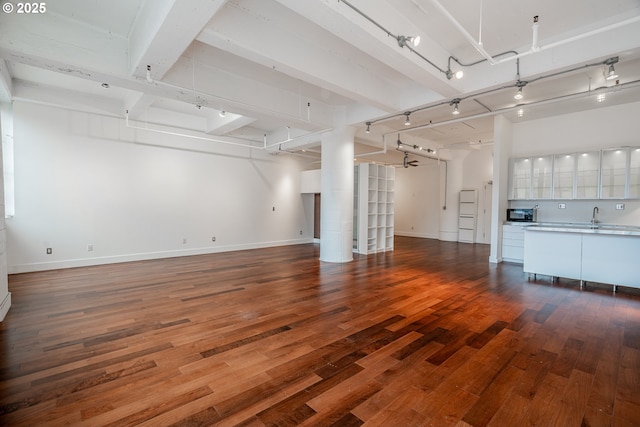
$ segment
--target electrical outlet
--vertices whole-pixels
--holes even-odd
[[[616,206],[616,210],[624,210],[625,208],[625,204],[623,203],[617,203]]]
[[[93,251],[93,244],[88,244],[87,247],[87,251]]]
[[[183,238],[182,241],[183,244],[187,244],[187,238]]]
[[[301,229],[299,234],[302,235],[303,233],[303,229],[302,231]]]
[[[46,254],[52,254],[52,248],[46,248]]]
[[[559,209],[564,209],[566,208],[566,204],[564,203],[559,203],[558,206]]]
[[[212,238],[212,242],[216,242],[216,238],[214,235]]]

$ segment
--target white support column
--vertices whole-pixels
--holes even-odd
[[[355,128],[344,126],[335,129],[322,135],[321,200],[321,227],[320,260],[330,262],[350,262],[353,258],[353,210],[354,188],[354,142]]]
[[[7,255],[6,246],[7,234],[6,230],[5,213],[4,190],[3,164],[2,159],[2,147],[0,147],[0,322],[4,319],[11,305],[11,294],[8,289]],[[4,125],[5,132],[10,132],[7,130],[13,128],[6,123],[3,123],[3,117],[6,121],[9,115],[0,113],[0,141],[4,134],[2,130]],[[0,105],[0,110],[5,110],[6,105]]]
[[[489,263],[497,263],[502,261],[502,225],[506,216],[506,210],[508,203],[508,161],[512,152],[513,124],[501,114],[494,117],[494,127],[493,186],[492,205],[491,232],[491,243]]]

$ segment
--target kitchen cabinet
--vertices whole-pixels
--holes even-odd
[[[574,279],[584,281],[640,288],[640,266],[637,261],[640,253],[640,231],[630,231],[566,227],[530,227],[525,231],[523,272]]]
[[[629,155],[630,158],[629,163],[629,198],[640,198],[640,148],[631,148]]]
[[[513,158],[510,163],[510,170],[511,184],[509,188],[509,199],[517,200],[530,199],[531,197],[531,188],[532,170],[530,158]]]
[[[607,149],[569,154],[562,154],[510,159],[508,199],[513,200],[616,199],[640,199],[640,147],[622,147],[621,148]]]
[[[523,271],[527,273],[539,274],[574,279],[581,279],[581,253],[582,237],[580,233],[564,233],[552,231],[530,231],[525,231],[524,250],[524,258]]]
[[[640,266],[638,262],[640,254],[640,237],[617,235],[583,234],[582,249],[582,271],[581,276],[583,280],[592,282],[605,283],[640,288]]]
[[[553,170],[553,156],[540,156],[532,158],[531,162],[532,166],[532,199],[550,199],[551,195]]]
[[[524,259],[524,234],[525,226],[505,224],[502,227],[502,257],[503,261],[518,263],[522,264]]]
[[[573,154],[563,154],[554,156],[553,171],[553,199],[572,199],[574,196],[575,170],[576,166],[576,156]]]
[[[578,155],[576,163],[576,194],[575,198],[580,199],[597,199],[599,196],[598,186],[599,187],[600,151],[596,151],[594,152],[583,152]]]
[[[602,150],[601,182],[601,198],[625,198],[627,175],[627,156],[628,150],[624,149],[615,149],[611,150]]]
[[[357,186],[354,196],[357,201],[353,207],[358,211],[354,214],[357,224],[357,232],[354,236],[355,243],[354,247],[358,253],[367,254],[393,250],[394,242],[394,209],[395,171],[394,167],[372,164],[360,164],[356,166],[357,172],[356,182]]]

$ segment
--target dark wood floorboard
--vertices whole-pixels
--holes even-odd
[[[302,245],[13,275],[8,279],[14,305],[0,327],[0,425],[7,426],[342,426],[455,426],[459,427],[550,426],[640,426],[640,291],[621,287],[615,295],[609,286],[590,284],[582,290],[577,281],[527,277],[518,264],[488,264],[489,246],[396,236],[395,251],[368,256],[354,255],[354,262],[339,264],[319,262],[319,245]]]

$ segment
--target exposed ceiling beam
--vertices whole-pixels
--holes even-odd
[[[247,126],[256,121],[254,118],[242,116],[230,113],[226,113],[225,117],[221,117],[216,113],[212,113],[207,120],[207,128],[206,133],[210,134],[221,135],[230,133],[245,126]]]
[[[11,61],[22,62],[22,56],[40,58],[42,68],[65,73],[79,77],[90,78],[80,69],[88,64],[94,69],[109,75],[127,75],[127,66],[128,48],[126,39],[54,14],[39,14],[38,19],[30,20],[26,23],[21,19],[10,19],[9,15],[2,13],[0,17],[0,48],[5,59]]]
[[[333,92],[370,104],[387,111],[393,111],[406,107],[408,99],[419,97],[426,103],[433,94],[431,90],[413,83],[397,84],[398,79],[386,78],[381,76],[397,73],[392,67],[366,55],[351,45],[346,45],[338,37],[327,35],[326,31],[311,22],[300,21],[295,12],[283,6],[275,7],[267,2],[253,0],[250,10],[229,6],[215,16],[198,37],[199,41],[250,60],[256,63]],[[237,26],[234,22],[251,22],[244,26]]]
[[[433,91],[431,99],[424,100],[422,103],[432,102],[443,97],[448,97],[460,92],[461,83],[454,80],[449,82],[443,73],[415,54],[399,46],[397,39],[388,35],[381,29],[339,1],[333,2],[302,2],[295,0],[275,0],[360,50],[386,64],[392,64],[393,68],[420,85],[423,89]],[[381,0],[369,0],[365,2],[352,0],[360,10],[394,35],[421,36],[421,43],[415,50],[435,64],[438,68],[446,69],[447,61],[450,54],[442,48],[388,2]]]
[[[130,67],[131,74],[141,77],[146,76],[147,66],[151,66],[151,74],[154,79],[161,79],[187,49],[199,33],[224,4],[226,0],[191,0],[187,1],[167,0],[153,0],[145,3],[136,20],[129,39]]]
[[[0,102],[4,102],[9,103],[12,99],[13,88],[13,84],[11,76],[8,70],[7,64],[4,59],[0,58]]]

